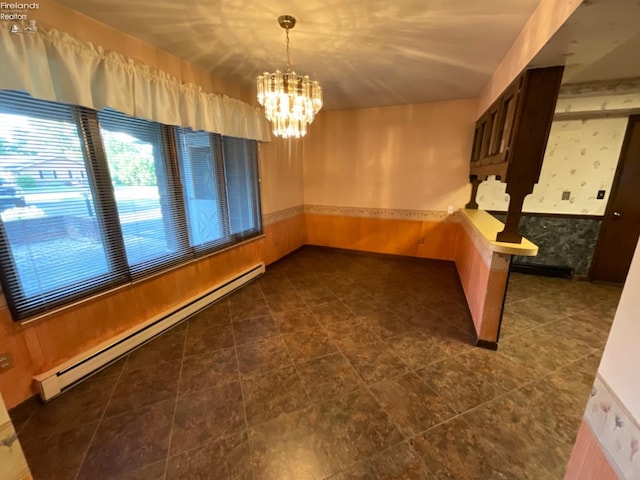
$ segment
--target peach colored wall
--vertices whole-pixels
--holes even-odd
[[[475,99],[352,110],[320,112],[303,143],[304,171],[304,202],[309,205],[320,205],[446,211],[450,204],[457,210],[467,202],[470,189],[468,182],[469,162],[477,104]]]
[[[519,35],[493,74],[489,82],[480,96],[475,118],[479,117],[529,63],[534,57],[539,52],[582,2],[582,0],[541,0]]]
[[[307,244],[372,252],[393,254],[447,260],[453,260],[455,256],[455,245],[459,230],[459,224],[451,222],[436,222],[356,217],[333,215],[310,214],[306,212],[305,217],[306,239]],[[424,237],[423,242],[419,242],[420,237]]]
[[[264,214],[275,212],[289,208],[304,205],[303,182],[302,141],[293,139],[283,139],[274,137],[272,142],[260,144],[261,191],[262,209]]]
[[[39,9],[29,11],[29,18],[35,19],[40,27],[53,28],[67,33],[80,40],[91,42],[108,51],[117,52],[142,63],[164,71],[176,77],[186,83],[193,83],[202,87],[205,91],[224,94],[254,104],[253,97],[248,89],[242,88],[235,83],[217,77],[206,71],[157,48],[139,39],[124,33],[94,19],[51,0],[39,0]]]
[[[462,228],[459,236],[456,249],[456,265],[459,277],[464,290],[470,312],[474,322],[476,333],[480,332],[482,319],[484,310],[484,299],[489,281],[490,271],[489,267],[483,261],[473,242]]]
[[[604,453],[601,447],[587,423],[583,421],[578,432],[577,438],[568,464],[564,480],[618,480],[618,476],[615,472]]]
[[[508,279],[508,265],[510,256],[493,252],[490,256],[492,264],[487,264],[485,251],[481,251],[473,240],[467,227],[461,225],[456,247],[455,260],[457,270],[474,324],[478,339],[493,342],[498,341],[498,332],[502,314],[502,307]]]

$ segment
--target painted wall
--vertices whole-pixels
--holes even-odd
[[[260,144],[261,193],[262,209],[264,215],[304,205],[303,180],[302,141],[293,139],[283,139],[275,137],[272,142]]]
[[[476,105],[475,99],[457,101],[338,111],[321,112],[303,143],[305,223],[308,244],[449,260],[455,258],[455,243],[459,229],[457,223],[449,221],[447,213],[448,205],[456,210],[464,206],[469,196],[468,171]]]
[[[493,251],[487,236],[495,239],[495,232],[501,229],[501,225],[485,212],[474,210],[470,218],[468,211],[460,212],[461,227],[456,246],[455,264],[473,321],[477,339],[490,344],[497,345],[500,324],[505,293],[507,287],[509,266],[511,255],[500,253]],[[492,224],[495,228],[486,228]],[[483,226],[487,231],[482,231]]]
[[[640,248],[637,247],[635,255],[630,268],[600,365],[599,373],[626,407],[635,420],[640,421],[640,381],[635,363],[629,360],[638,358],[638,341],[640,337],[640,323],[639,319],[640,305]]]
[[[322,112],[310,127],[310,131],[304,142],[304,200],[307,205],[419,210],[424,211],[446,211],[450,204],[455,209],[461,208],[469,199],[468,171],[476,108],[476,100],[455,101],[352,110]]]
[[[515,78],[530,62],[534,57],[545,45],[552,36],[565,22],[582,2],[582,0],[542,0],[523,28],[520,34],[494,72],[491,79],[480,96],[476,114],[476,119],[480,117],[484,112]]]
[[[539,182],[532,193],[525,200],[523,211],[534,213],[549,213],[603,215],[605,210],[618,161],[629,117],[622,116],[613,118],[583,118],[553,121]],[[480,209],[505,211],[508,206],[508,196],[505,192],[506,184],[493,179],[482,183],[479,187],[477,198]],[[601,200],[595,198],[599,189],[606,190],[605,198]],[[571,191],[570,200],[562,200],[562,191]]]

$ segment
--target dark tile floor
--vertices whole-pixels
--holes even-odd
[[[48,480],[65,479],[356,479],[560,479],[569,456],[620,293],[619,289],[574,281],[517,275],[511,277],[499,352],[473,348],[472,324],[453,263],[379,256],[305,247],[268,269],[265,276],[205,310],[45,406],[31,400],[10,412],[35,478]]]

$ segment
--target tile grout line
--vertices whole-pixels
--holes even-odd
[[[185,318],[186,326],[183,343],[182,353],[180,361],[180,369],[177,382],[176,391],[170,430],[169,435],[169,441],[165,461],[164,472],[162,478],[166,480],[167,476],[169,462],[171,455],[171,448],[173,441],[173,435],[178,403],[180,396],[180,391],[186,348],[189,330],[189,318]]]
[[[112,400],[117,387],[121,380],[125,370],[127,364],[129,360],[129,355],[127,355],[121,370],[119,373],[118,377],[111,390],[108,401],[106,403],[99,420],[94,431],[80,462],[77,470],[75,474],[72,478],[73,480],[77,480],[79,476],[83,466],[86,460],[88,453],[94,442],[98,431],[103,421],[106,414],[108,408]]]
[[[517,391],[532,385],[535,383],[545,379],[556,373],[560,370],[593,354],[595,352],[591,352],[567,364],[550,371],[541,376],[498,395],[493,398],[483,402],[462,412],[457,414],[449,419],[439,423],[429,428],[418,433],[416,436],[421,435],[458,417],[463,417],[475,410],[479,409],[492,402],[504,398]],[[473,373],[474,372],[468,369],[467,370]],[[462,367],[466,368],[468,367],[464,366]]]
[[[238,380],[241,392],[242,404],[243,410],[247,444],[249,452],[251,467],[251,478],[256,479],[255,466],[252,443],[250,440],[250,434],[246,404],[246,400],[240,367],[235,331],[233,324],[233,318],[231,312],[231,304],[229,301],[229,310],[231,325],[232,335],[234,343],[234,349],[236,364],[238,371]],[[264,295],[262,289],[257,281],[256,284],[264,298]]]
[[[297,367],[297,363],[293,357],[281,331],[279,326],[276,323],[276,327],[278,330],[280,338],[284,346],[288,356],[292,364],[296,374],[302,385],[303,390],[307,398],[309,405],[312,405],[311,397],[308,393],[306,388],[304,388],[304,382]],[[265,294],[261,289],[263,297],[268,307],[272,317],[274,316],[274,313]],[[313,314],[306,301],[300,297],[305,307]],[[285,276],[289,282],[293,284],[285,272]],[[276,370],[275,368],[270,371]]]
[[[31,420],[37,409],[37,407],[32,409],[32,410],[25,421],[22,424],[19,430],[16,429],[15,432],[19,438],[20,434]],[[14,424],[13,420],[11,417],[10,410],[8,410],[9,416],[12,422],[12,424]],[[28,402],[31,399],[27,399]]]
[[[361,375],[355,368],[351,361],[347,358],[342,348],[336,343],[334,343],[339,353],[359,379],[361,380],[364,387],[369,394],[385,414],[389,422],[398,432],[403,440],[388,446],[383,451],[387,451],[395,446],[405,442],[410,446],[410,440],[414,437],[408,437],[396,424],[385,407],[381,403],[373,392],[368,384]],[[409,369],[409,370],[390,378],[398,378],[409,373],[416,373],[405,362],[381,339],[375,342],[371,342],[361,345],[366,345],[379,342],[378,341],[382,342],[389,348],[399,361]],[[382,453],[378,452],[372,456],[360,461],[356,461],[330,476],[327,478],[333,478],[340,474],[345,472],[362,462]],[[430,472],[423,458],[415,452],[418,458],[428,472]],[[355,319],[362,318],[355,315],[353,311],[340,300],[339,300],[347,310],[353,314]],[[324,330],[324,324],[321,325]]]
[[[334,342],[332,337],[328,333],[325,328],[324,324],[319,322],[306,300],[302,299],[314,318],[321,328],[336,347],[337,351],[326,355],[309,360],[312,361],[331,355],[339,353],[351,368],[354,373],[362,380],[364,386],[377,404],[381,407],[391,425],[399,432],[403,440],[394,444],[383,450],[387,450],[390,448],[407,440],[405,436],[398,428],[389,416],[388,412],[381,406],[376,398],[373,394],[364,380],[354,367],[351,362],[347,359],[339,345]],[[326,477],[327,479],[332,478],[360,463],[357,461],[333,473]],[[317,402],[313,402],[306,388],[304,388],[304,381],[303,383],[303,388],[308,399],[310,406],[315,408]],[[294,368],[299,379],[302,381],[302,377],[297,367],[297,363],[292,359],[290,352],[288,352],[293,362]],[[339,298],[337,299],[349,312],[353,313],[349,307],[347,307]],[[288,347],[285,341],[285,348],[289,351]],[[326,304],[330,302],[322,302]]]

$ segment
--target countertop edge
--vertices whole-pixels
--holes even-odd
[[[498,253],[522,256],[537,256],[539,247],[527,239],[523,237],[522,242],[518,244],[495,241],[496,234],[503,229],[504,224],[484,210],[480,210],[460,209],[461,217],[482,236],[491,251]]]

